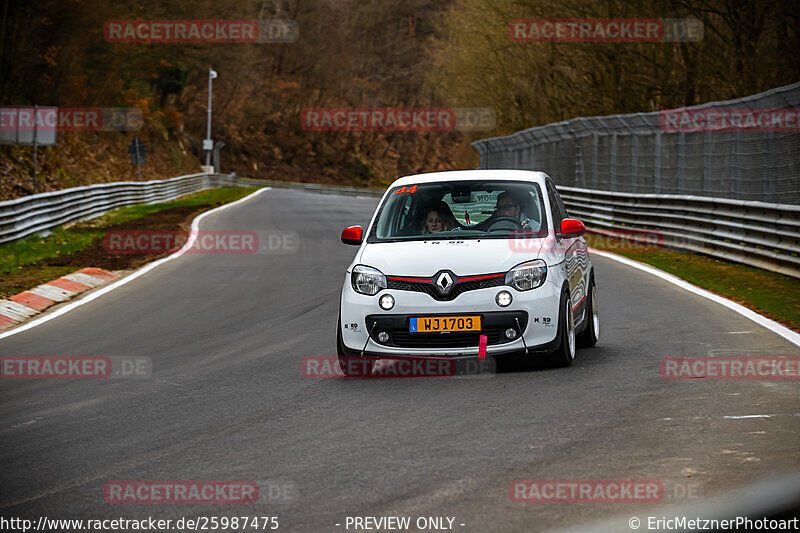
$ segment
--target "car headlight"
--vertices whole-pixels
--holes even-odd
[[[527,291],[538,287],[542,285],[546,279],[547,269],[546,263],[541,258],[515,266],[505,275],[505,284],[510,286],[519,291]]]
[[[387,284],[386,277],[378,270],[374,268],[360,265],[353,268],[351,280],[353,289],[358,293],[372,296],[376,294],[381,290],[387,288]]]

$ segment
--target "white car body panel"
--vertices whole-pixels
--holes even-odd
[[[545,239],[536,239],[536,251],[529,254],[527,248],[523,254],[513,250],[508,239],[483,239],[479,240],[436,240],[370,244],[368,248],[364,249],[357,264],[367,265],[387,273],[409,276],[429,276],[443,269],[448,269],[460,276],[464,276],[507,271],[520,263],[538,258],[538,251]]]

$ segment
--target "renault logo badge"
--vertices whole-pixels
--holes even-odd
[[[440,293],[444,295],[448,294],[452,288],[454,282],[452,276],[447,272],[442,272],[437,276],[435,284],[438,288]]]

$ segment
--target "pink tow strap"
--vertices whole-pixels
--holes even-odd
[[[479,346],[479,359],[484,359],[486,358],[486,354],[487,342],[488,339],[486,335],[480,335]]]

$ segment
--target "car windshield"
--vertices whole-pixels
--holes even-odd
[[[546,213],[541,188],[533,182],[493,180],[477,181],[448,181],[406,185],[391,189],[379,212],[368,238],[368,242],[388,242],[414,240],[445,239],[507,238],[521,232],[543,234],[547,231]]]

